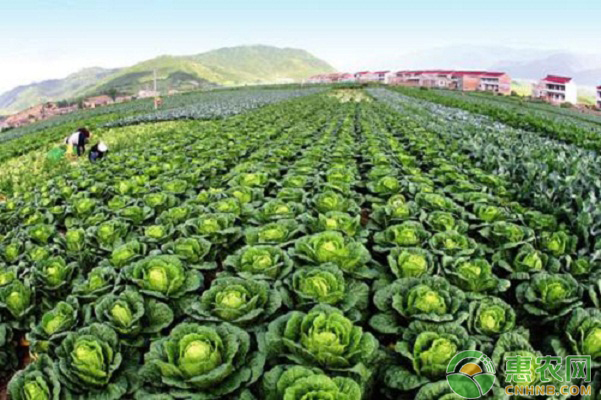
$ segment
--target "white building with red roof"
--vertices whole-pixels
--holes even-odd
[[[598,108],[601,108],[601,86],[597,86],[596,89],[596,104]]]
[[[354,75],[356,81],[362,83],[373,82],[375,78],[371,71],[361,71],[360,72],[356,72]]]
[[[383,83],[388,83],[389,80],[391,75],[392,75],[389,70],[385,70],[383,71],[376,71],[372,73],[372,80],[376,82]]]
[[[548,75],[533,86],[533,97],[542,99],[553,104],[560,104],[568,102],[572,104],[576,104],[578,100],[577,97],[577,87],[572,78],[554,75]]]

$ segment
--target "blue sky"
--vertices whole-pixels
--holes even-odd
[[[114,67],[125,66],[162,54],[193,54],[220,47],[244,44],[263,44],[303,48],[324,59],[340,70],[364,68],[424,48],[461,44],[506,45],[519,48],[560,49],[586,53],[601,52],[601,0],[546,1],[536,0],[471,1],[432,0],[422,1],[350,1],[306,0],[293,2],[285,1],[249,0],[245,1],[135,0],[130,1],[62,0],[0,0],[0,92],[21,84],[44,79],[63,77],[82,68],[92,66]]]

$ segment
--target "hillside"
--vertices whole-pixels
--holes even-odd
[[[183,90],[212,87],[220,85],[231,85],[269,83],[285,83],[299,80],[315,74],[335,71],[329,64],[301,49],[282,48],[260,45],[251,45],[217,49],[201,54],[186,56],[172,56],[166,55],[141,62],[129,67],[110,70],[99,68],[90,68],[71,75],[64,79],[51,80],[18,87],[10,91],[0,95],[0,114],[8,114],[42,102],[104,93],[112,89],[131,94],[143,89],[152,87],[153,71],[157,71],[158,88],[163,92],[170,89]]]
[[[0,95],[0,114],[6,114],[20,110],[45,101],[66,99],[75,97],[93,88],[98,81],[116,73],[119,70],[94,67],[95,68],[88,68],[72,74],[63,79],[53,79],[27,85],[22,85]]]

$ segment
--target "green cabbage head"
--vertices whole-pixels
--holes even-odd
[[[171,330],[170,335],[154,341],[144,359],[144,363],[140,375],[147,385],[156,388],[157,392],[167,394],[171,392],[183,398],[192,398],[197,395],[207,399],[224,398],[256,382],[262,374],[265,361],[264,355],[251,349],[251,336],[241,329],[229,324],[201,325],[194,323],[181,323]]]
[[[515,312],[511,306],[499,298],[493,296],[470,302],[469,309],[468,328],[471,333],[490,337],[494,337],[510,331],[515,328],[516,318]]]
[[[167,299],[172,299],[179,298],[188,293],[196,290],[202,286],[203,278],[199,271],[185,268],[181,260],[177,256],[163,255],[150,256],[134,264],[127,266],[124,272],[126,277],[140,288],[143,293],[160,298]]]
[[[532,276],[530,280],[522,283],[516,288],[516,297],[520,303],[528,313],[534,316],[543,317],[547,320],[553,320],[561,317],[582,304],[582,295],[583,289],[573,277],[569,274],[550,274],[546,272],[542,272]]]
[[[364,332],[361,327],[356,326],[337,309],[326,305],[318,305],[306,314],[298,311],[293,311],[276,319],[269,324],[266,340],[268,352],[275,357],[284,357],[294,362],[302,361],[305,365],[316,366],[327,369],[333,369],[338,371],[369,366],[373,362],[379,343],[372,334]]]
[[[326,231],[309,236],[303,237],[296,241],[295,248],[295,253],[298,257],[315,264],[334,263],[347,273],[363,276],[370,275],[365,265],[372,259],[366,248],[360,243],[349,238],[345,238],[340,232]]]
[[[419,320],[437,323],[456,321],[460,322],[467,318],[465,295],[461,290],[451,285],[445,278],[434,276],[424,276],[420,278],[405,278],[399,279],[388,285],[377,290],[373,301],[380,312],[371,318],[370,325],[376,330],[383,333],[399,333],[405,321]]]
[[[264,375],[262,389],[265,400],[278,400],[282,399],[291,400],[306,400],[310,399],[321,400],[361,400],[363,397],[363,389],[357,382],[350,378],[340,377],[332,377],[303,366],[293,366],[289,367],[277,366]]]
[[[55,400],[60,398],[61,388],[61,384],[57,370],[51,358],[46,355],[41,355],[36,361],[30,364],[23,370],[16,373],[8,385],[8,392],[12,400]]]
[[[118,337],[114,330],[105,325],[96,323],[89,326],[68,334],[57,349],[56,353],[58,361],[60,380],[72,392],[81,394],[103,396],[108,399],[119,399],[127,393],[128,385],[121,373],[124,361],[120,349],[120,345]]]
[[[247,246],[237,251],[235,254],[228,256],[224,263],[227,268],[236,272],[239,276],[250,278],[254,277],[264,279],[275,280],[280,279],[289,274],[293,267],[293,263],[286,251],[274,246],[256,245],[258,246]]]
[[[210,288],[203,293],[199,301],[192,304],[186,312],[194,318],[202,322],[221,321],[228,322],[240,326],[251,326],[255,328],[270,317],[280,308],[282,303],[280,294],[277,290],[273,290],[267,282],[263,281],[232,277],[216,278],[212,283]]]

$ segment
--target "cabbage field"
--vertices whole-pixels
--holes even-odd
[[[601,161],[595,147],[601,132],[592,122],[560,114],[555,125],[533,108],[529,127],[508,123],[506,111],[490,112],[491,101],[478,108],[475,100],[450,106],[451,96],[374,87],[366,89],[315,89],[245,90],[188,97],[194,101],[156,112],[143,107],[105,115],[88,115],[0,141],[0,163],[28,171],[28,160],[40,159],[48,144],[60,143],[61,125],[70,134],[71,124],[93,121],[99,135],[113,146],[107,158],[95,164],[84,160],[53,165],[42,162],[23,179],[6,186],[0,204],[0,387],[13,400],[202,400],[219,399],[260,400],[461,399],[447,383],[447,364],[462,350],[477,350],[488,356],[496,373],[495,385],[485,398],[505,399],[509,357],[532,357],[525,379],[516,386],[589,384],[583,377],[545,382],[538,356],[590,355],[592,399],[601,399],[601,242],[595,239],[601,228]],[[30,147],[9,153],[25,136]]]

